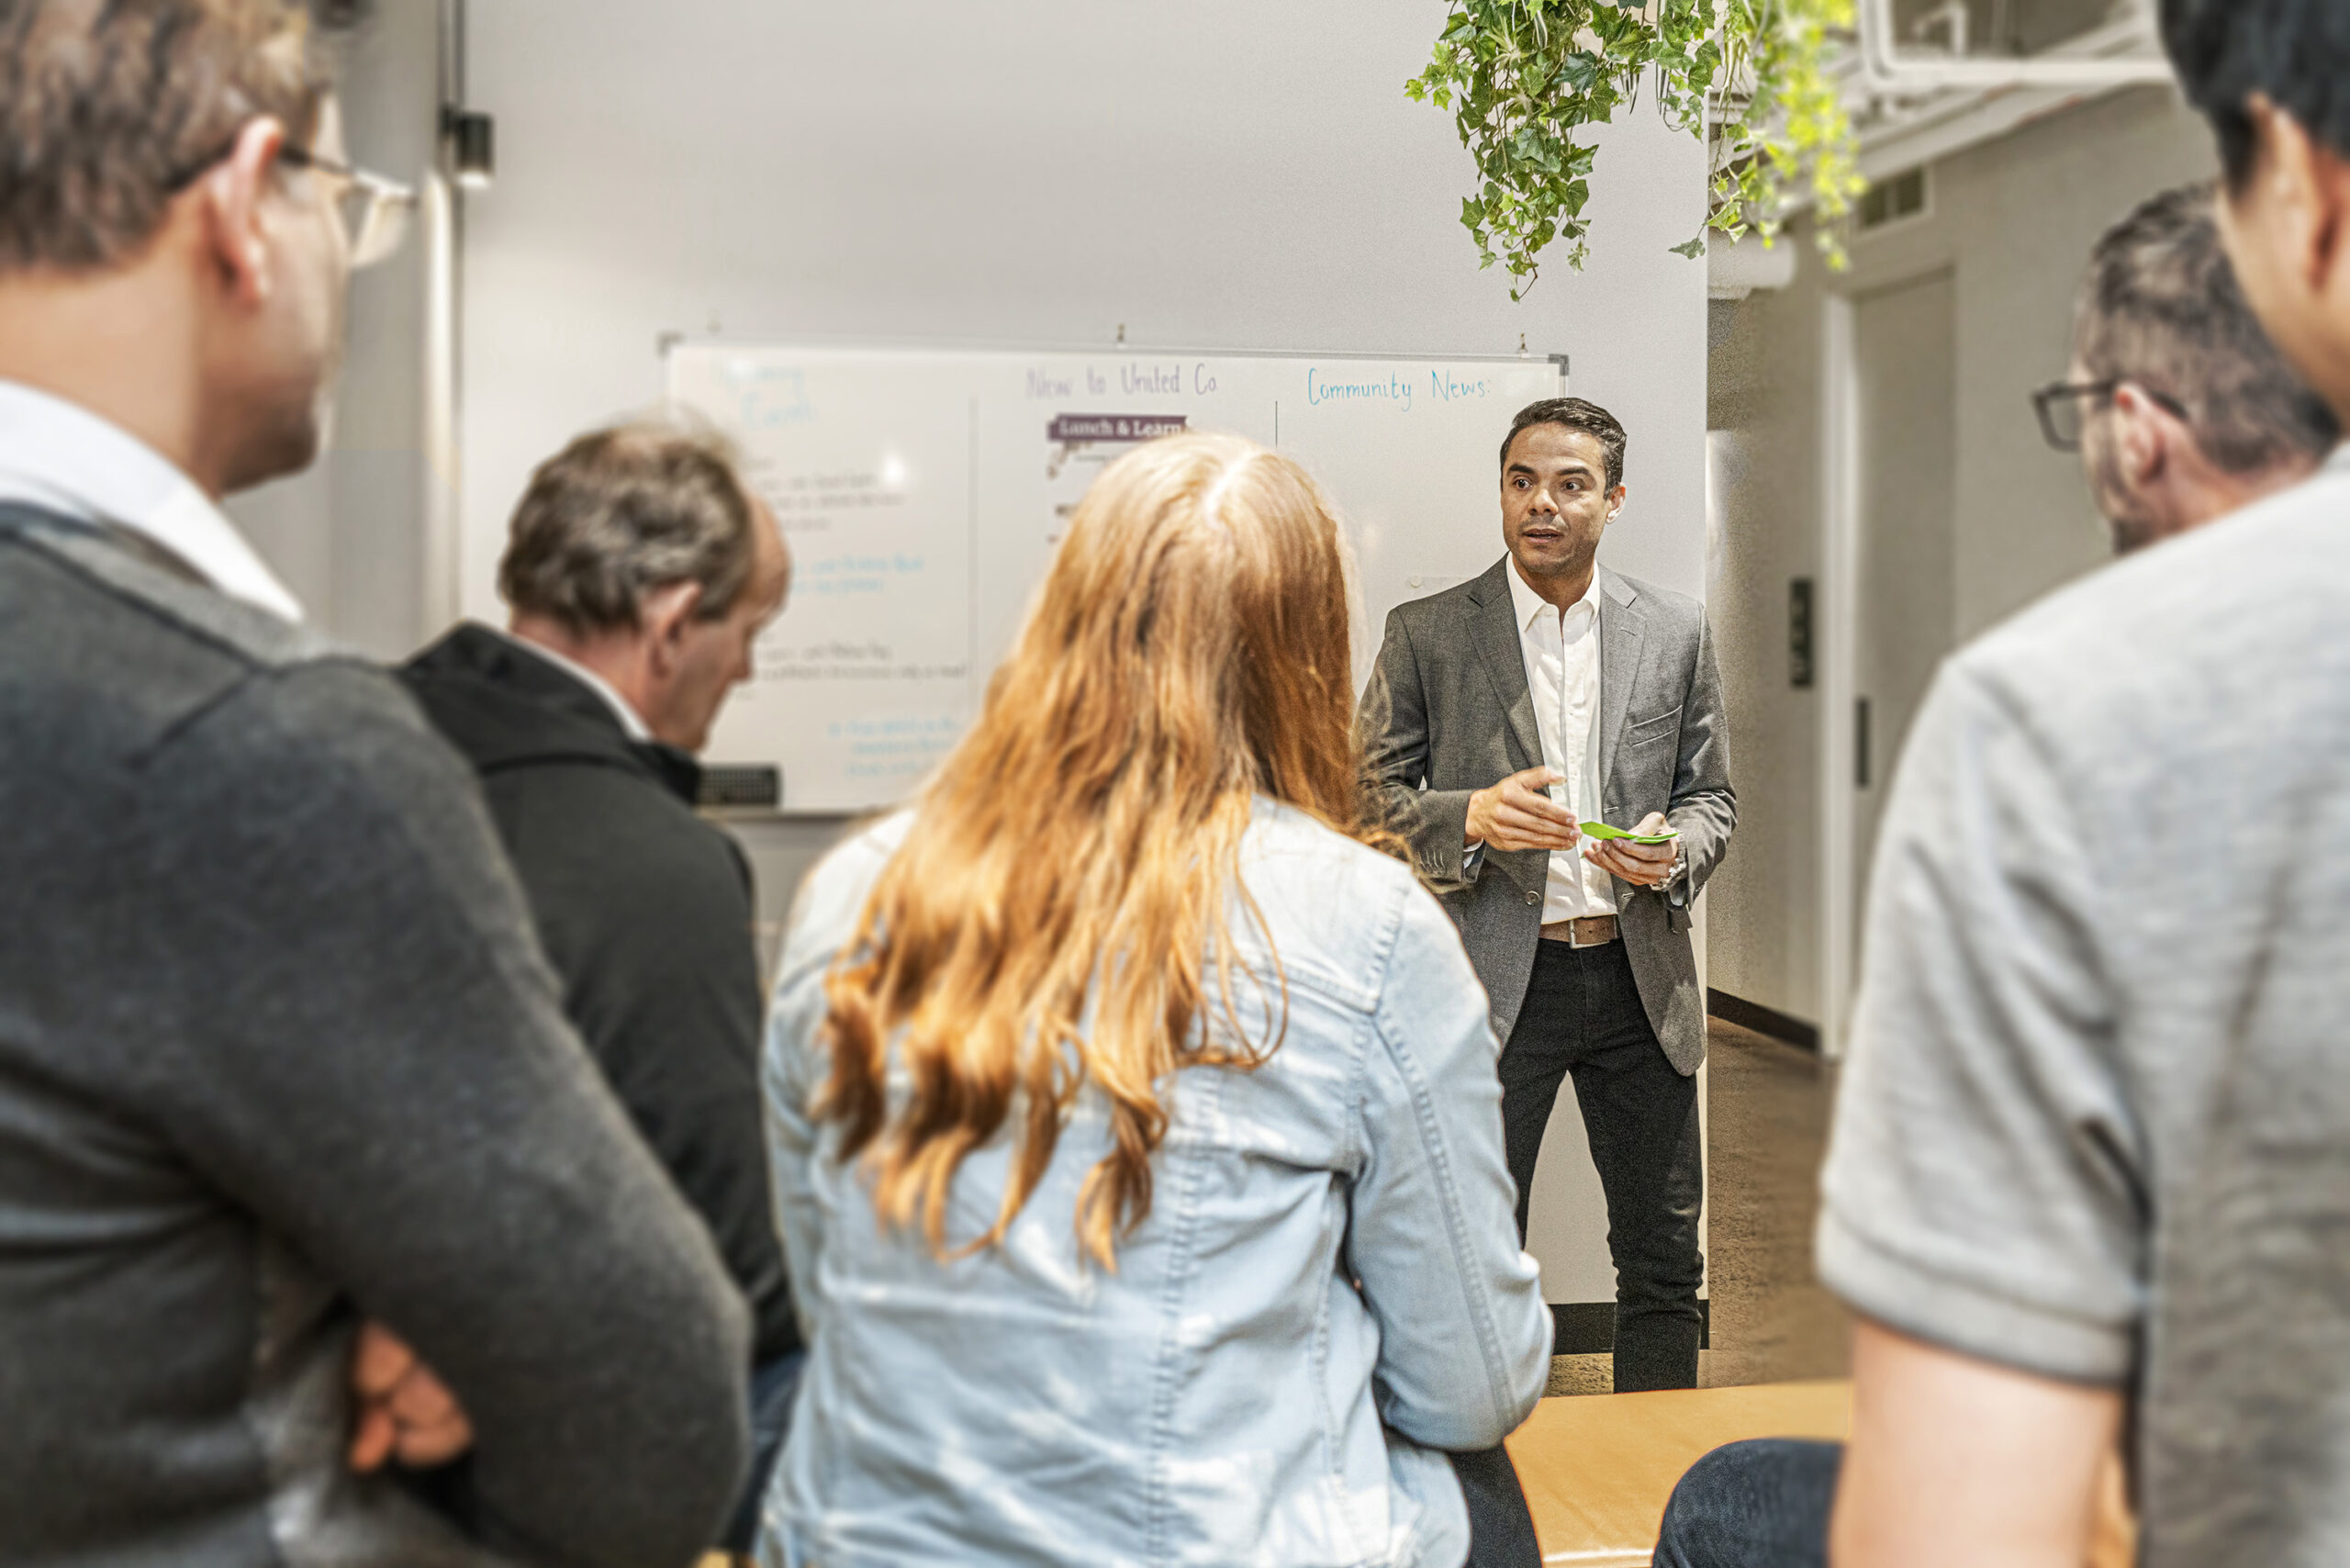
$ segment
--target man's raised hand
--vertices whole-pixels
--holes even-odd
[[[1573,814],[1549,798],[1548,786],[1563,781],[1564,775],[1546,766],[1526,769],[1471,796],[1465,829],[1465,846],[1486,845],[1504,852],[1530,849],[1572,850],[1581,835]]]

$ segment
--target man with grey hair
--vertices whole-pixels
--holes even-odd
[[[581,436],[536,471],[514,515],[498,582],[513,613],[509,631],[461,625],[400,672],[432,722],[474,766],[563,988],[565,1008],[644,1138],[705,1222],[753,1311],[754,1470],[723,1544],[747,1551],[759,1487],[778,1449],[803,1352],[771,1212],[756,1071],[761,1016],[749,869],[731,838],[695,814],[699,750],[730,689],[751,674],[755,638],[780,609],[789,586],[789,560],[773,515],[742,483],[730,446],[711,431],[664,420],[641,420]]]
[[[2333,412],[2285,364],[2244,300],[2221,242],[2209,185],[2173,188],[2143,203],[2104,234],[2095,247],[2076,308],[2073,368],[2067,379],[2033,394],[2044,436],[2060,450],[2080,452],[2098,507],[2111,527],[2117,551],[2129,553],[2231,512],[2311,476],[2341,438]]]

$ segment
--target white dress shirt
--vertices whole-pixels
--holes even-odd
[[[171,462],[124,430],[76,405],[19,383],[0,379],[0,500],[15,501],[135,532],[179,559],[218,590],[289,622],[303,620],[302,607],[200,488]]]
[[[1543,763],[1567,776],[1564,784],[1552,787],[1552,799],[1571,810],[1578,823],[1599,819],[1598,748],[1602,674],[1597,572],[1583,596],[1561,612],[1526,584],[1514,560],[1507,574],[1525,669],[1536,715]],[[1542,914],[1543,924],[1617,913],[1610,874],[1583,859],[1580,844],[1575,850],[1554,851],[1550,855]]]
[[[588,688],[606,704],[632,741],[649,744],[655,738],[644,720],[621,692],[594,670],[544,645],[503,629],[491,628],[509,642],[553,666]]]

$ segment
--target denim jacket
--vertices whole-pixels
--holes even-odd
[[[1516,1244],[1487,1006],[1451,923],[1404,866],[1262,799],[1242,846],[1241,875],[1267,928],[1259,932],[1235,900],[1233,935],[1256,972],[1270,976],[1268,933],[1288,988],[1287,1031],[1259,1069],[1190,1068],[1174,1078],[1148,1217],[1120,1242],[1113,1272],[1084,1256],[1074,1227],[1080,1184],[1109,1146],[1102,1099],[1082,1091],[1043,1181],[999,1247],[941,1262],[916,1233],[878,1226],[863,1163],[840,1163],[837,1128],[808,1114],[827,1075],[822,979],[911,818],[892,818],[847,843],[811,874],[791,924],[775,994],[764,1072],[777,1204],[811,1355],[787,1447],[767,1497],[761,1554],[768,1568],[967,1562],[1292,1568],[1460,1568],[1469,1540],[1461,1493],[1441,1451],[1494,1446],[1529,1414],[1544,1387],[1552,1330],[1534,1263]],[[949,1249],[993,1223],[1013,1145],[1009,1132],[966,1159],[948,1205]],[[1261,1039],[1281,992],[1238,981],[1233,998],[1249,1038]]]

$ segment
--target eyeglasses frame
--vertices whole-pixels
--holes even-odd
[[[2186,424],[2193,422],[2188,409],[2178,399],[2125,375],[2089,383],[2053,382],[2035,389],[2030,395],[2045,442],[2058,452],[2077,453],[2083,444],[2077,437],[2066,440],[2056,426],[2053,407],[2061,400],[2094,398],[2109,402],[2123,385],[2135,386],[2147,398]]]
[[[287,167],[315,172],[342,182],[369,197],[368,209],[354,232],[347,234],[353,271],[377,264],[397,252],[398,233],[387,243],[374,240],[394,211],[404,215],[418,204],[416,188],[386,176],[317,154],[309,149],[290,142],[279,148],[275,161]],[[229,157],[236,148],[234,136],[224,146],[166,182],[165,191],[175,196]]]

